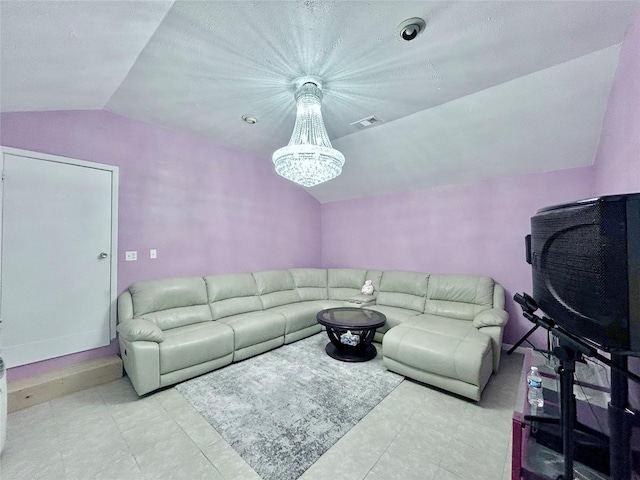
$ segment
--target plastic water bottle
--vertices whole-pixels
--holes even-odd
[[[528,401],[530,405],[538,408],[542,408],[544,404],[543,394],[542,389],[542,379],[538,371],[538,367],[532,366],[527,376],[528,392]]]

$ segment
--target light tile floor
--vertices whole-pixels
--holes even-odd
[[[187,480],[251,480],[260,478],[201,416],[172,388],[138,399],[127,377],[106,384],[54,400],[8,415],[7,442],[0,458],[0,479],[5,480],[130,480],[172,479]],[[520,379],[522,355],[507,356],[503,353],[500,372],[492,377],[483,394],[482,401],[475,403],[407,380],[402,383],[304,473],[300,480],[459,480],[510,480],[511,456],[511,416]]]

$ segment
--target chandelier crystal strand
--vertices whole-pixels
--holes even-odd
[[[306,187],[311,187],[327,181],[340,175],[345,160],[343,155],[332,147],[323,120],[321,110],[322,91],[316,84],[309,82],[302,85],[296,92],[295,97],[297,104],[297,114],[293,132],[288,145],[275,151],[272,158],[277,173],[283,177]]]

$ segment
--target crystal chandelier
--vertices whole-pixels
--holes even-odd
[[[272,157],[276,172],[283,177],[306,187],[311,187],[327,181],[340,175],[345,161],[343,154],[333,148],[324,125],[321,110],[322,91],[320,82],[312,77],[306,77],[295,82],[300,85],[295,94],[295,98],[297,105],[297,114],[293,132],[288,145],[275,151]]]

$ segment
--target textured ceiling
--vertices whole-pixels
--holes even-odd
[[[258,155],[270,162],[272,151],[288,143],[295,117],[292,80],[299,75],[317,75],[325,81],[323,112],[331,140],[347,159],[342,176],[307,190],[322,202],[474,181],[515,174],[560,169],[593,164],[620,45],[639,8],[640,1],[511,2],[301,1],[228,1],[36,2],[1,1],[1,111],[26,111],[100,109],[174,129],[185,130]],[[404,19],[417,16],[426,19],[426,31],[411,43],[398,40],[395,29]],[[354,128],[350,123],[375,114],[384,122],[368,129]],[[255,114],[260,122],[250,126],[241,121],[242,114]]]

